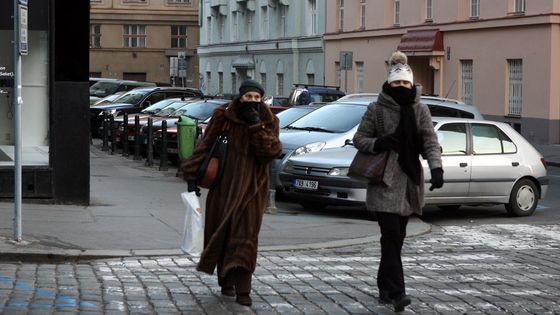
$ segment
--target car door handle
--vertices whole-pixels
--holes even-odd
[[[460,163],[459,166],[462,167],[467,167],[468,164],[463,162],[464,163]]]
[[[515,167],[519,166],[519,162],[512,162],[511,165]]]

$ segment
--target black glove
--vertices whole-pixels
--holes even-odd
[[[188,181],[187,184],[188,185],[187,190],[189,192],[195,192],[196,196],[200,197],[201,196],[200,189],[201,188],[197,187],[196,181]]]
[[[374,145],[374,150],[378,152],[393,150],[397,149],[398,142],[399,142],[397,138],[394,134],[389,134],[391,135],[388,135],[377,138]]]
[[[254,108],[250,106],[241,106],[238,111],[238,118],[244,121],[250,125],[256,124],[260,122],[260,116],[257,110]]]
[[[443,174],[443,169],[441,168],[434,168],[436,169],[431,169],[431,176],[430,183],[432,184],[429,189],[431,191],[434,189],[442,187],[444,183]]]

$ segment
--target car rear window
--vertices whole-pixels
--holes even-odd
[[[428,104],[429,109],[433,117],[453,117],[468,118],[472,119],[476,116],[472,113],[465,111],[453,108],[443,106],[435,105]]]

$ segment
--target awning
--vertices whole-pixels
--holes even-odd
[[[240,56],[236,58],[235,58],[232,63],[232,67],[237,68],[254,69],[255,65],[253,60],[253,56]]]
[[[404,52],[431,52],[436,51],[440,52],[444,51],[443,44],[443,34],[437,29],[431,29],[427,30],[412,30],[403,35],[397,49]]]

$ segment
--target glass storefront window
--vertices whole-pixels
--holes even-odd
[[[49,45],[47,13],[48,9],[48,1],[40,0],[28,0],[29,19],[28,26],[28,55],[22,57],[22,94],[23,104],[21,110],[21,133],[22,153],[21,160],[23,166],[49,165]],[[14,166],[14,91],[13,87],[14,73],[13,23],[11,17],[13,13],[13,1],[0,1],[0,31],[0,167]]]

